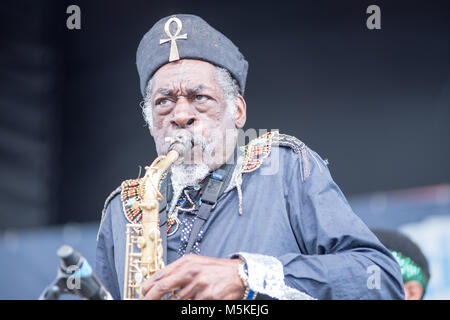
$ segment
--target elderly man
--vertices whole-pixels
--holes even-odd
[[[161,205],[160,227],[166,266],[143,283],[142,292],[147,299],[259,299],[403,299],[404,293],[400,269],[394,258],[352,211],[341,191],[332,179],[326,164],[317,154],[296,138],[276,132],[269,132],[251,141],[245,146],[238,145],[238,131],[246,123],[246,103],[243,97],[248,66],[246,60],[232,42],[197,16],[181,14],[160,19],[144,36],[137,51],[137,63],[144,100],[143,110],[159,155],[167,154],[170,139],[180,133],[188,133],[193,142],[190,155],[175,163],[161,179],[159,187],[167,203]],[[142,212],[133,205],[139,198],[138,189],[142,179],[124,181],[106,200],[98,237],[96,269],[98,276],[116,299],[122,298],[125,267],[125,224],[140,223]]]

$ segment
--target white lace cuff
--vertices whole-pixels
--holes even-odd
[[[250,289],[256,292],[267,295],[278,300],[315,300],[314,298],[300,291],[287,286],[284,281],[284,275],[282,263],[274,257],[265,255],[242,252],[233,255],[233,257],[240,257],[246,262],[248,270],[248,285]]]

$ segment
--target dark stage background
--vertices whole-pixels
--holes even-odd
[[[190,13],[199,15],[233,41],[250,62],[246,91],[248,128],[276,129],[299,138],[329,161],[331,173],[345,195],[358,200],[360,195],[377,192],[448,183],[450,179],[450,150],[450,3],[446,1],[237,1],[114,1],[44,1],[2,1],[0,23],[0,227],[6,238],[16,231],[38,230],[43,227],[90,222],[94,234],[106,196],[124,180],[137,177],[141,166],[149,164],[156,156],[153,142],[141,114],[139,83],[135,62],[136,49],[141,38],[158,19],[171,14]],[[371,3],[381,7],[381,30],[368,30],[366,9]],[[68,30],[66,7],[76,3],[81,9],[81,30]],[[447,188],[443,197],[448,204],[450,197]]]
[[[249,62],[246,98],[248,105],[248,128],[278,129],[282,132],[297,136],[329,162],[333,176],[346,195],[440,183],[450,181],[450,138],[448,122],[450,115],[450,5],[443,1],[376,1],[381,8],[381,30],[369,30],[366,26],[366,7],[373,2],[361,1],[245,2],[165,1],[8,1],[2,5],[2,36],[0,94],[0,171],[0,193],[1,229],[98,220],[104,199],[122,180],[139,176],[139,165],[148,164],[156,155],[153,141],[141,115],[138,77],[135,65],[135,52],[141,37],[160,17],[181,12],[198,14],[235,42]],[[67,30],[66,7],[75,3],[81,8],[81,30]]]

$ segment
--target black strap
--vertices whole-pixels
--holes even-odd
[[[216,204],[217,201],[221,194],[223,194],[225,188],[230,180],[234,166],[234,164],[226,164],[217,170],[211,175],[207,179],[201,198],[201,204],[197,215],[190,233],[186,250],[186,254],[191,253],[193,246],[202,227],[209,217]]]
[[[162,240],[163,254],[163,259],[165,266],[167,263],[167,228],[168,220],[167,209],[166,211],[168,201],[170,201],[172,195],[169,190],[169,179],[165,179],[161,187],[161,190],[164,198],[159,202],[159,218],[160,232],[160,236]]]
[[[213,205],[206,203],[202,203],[200,207],[199,212],[194,222],[194,224],[191,231],[186,249],[186,254],[190,253],[196,240],[201,228],[208,218],[212,210]]]
[[[160,225],[160,236],[162,240],[163,254],[163,258],[165,266],[167,263],[167,215],[166,206],[165,204],[163,208],[160,207],[159,217]],[[160,202],[165,202],[165,199]]]

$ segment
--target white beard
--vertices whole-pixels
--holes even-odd
[[[208,166],[203,163],[192,165],[187,165],[182,163],[180,164],[173,164],[171,167],[171,179],[173,190],[173,196],[172,201],[169,212],[171,212],[183,189],[189,186],[193,186],[197,184],[202,180],[209,174],[210,170]]]

